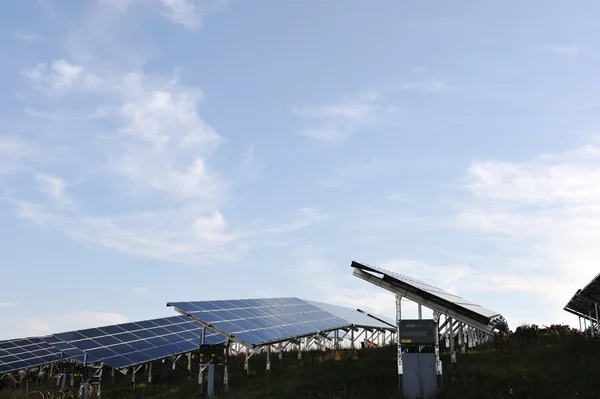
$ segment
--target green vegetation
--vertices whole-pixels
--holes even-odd
[[[563,326],[541,329],[536,326],[522,326],[508,338],[498,338],[478,349],[458,358],[458,363],[453,365],[446,354],[441,355],[444,365],[444,389],[435,397],[441,399],[501,399],[600,398],[600,339],[586,338]],[[396,352],[394,346],[375,349],[334,351],[305,353],[299,365],[295,353],[287,353],[281,362],[275,354],[271,359],[271,372],[265,372],[265,356],[256,356],[249,360],[251,372],[247,376],[243,370],[243,357],[230,359],[230,391],[217,397],[223,399],[298,399],[302,398],[377,399],[397,398]],[[138,385],[134,395],[127,383],[130,377],[120,376],[113,386],[104,384],[102,398],[197,398],[197,376],[187,376],[184,365],[173,373],[166,364],[164,369],[157,368],[153,386]],[[0,399],[25,397],[17,392],[0,392]],[[222,381],[222,368],[217,367],[217,380]],[[29,398],[41,398],[40,393],[30,393]],[[144,381],[141,374],[138,381]]]

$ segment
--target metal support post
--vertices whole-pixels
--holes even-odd
[[[136,390],[135,389],[135,373],[136,375],[135,367],[133,367],[131,368],[132,374],[132,380],[131,378],[132,386],[132,391]]]
[[[398,380],[399,392],[401,396],[403,393],[403,372],[402,355],[401,332],[401,301],[402,297],[400,295],[396,295],[396,306],[397,338],[398,336],[397,343],[397,356],[398,376]]]
[[[282,359],[282,357],[283,351],[282,345],[281,341],[278,345],[279,349],[278,347],[279,354],[278,352],[278,357],[281,362]]]
[[[223,391],[226,392],[228,391],[228,369],[229,349],[230,341],[228,340],[226,345],[224,364],[223,388]]]
[[[250,348],[246,347],[245,357],[244,366],[244,370],[248,375],[249,371],[249,349]]]
[[[297,355],[297,359],[300,360],[302,359],[302,339],[301,337],[298,341],[297,346],[298,353]]]
[[[188,365],[187,366],[188,373],[191,374],[191,354],[192,356],[191,352],[187,354]]]
[[[418,319],[421,320],[422,318],[422,305],[420,304],[418,304]]]
[[[582,323],[581,316],[578,317],[579,321],[579,328],[580,332],[583,332],[582,325]]]
[[[214,393],[214,385],[215,367],[214,363],[212,363],[208,365],[208,378],[207,391],[207,395],[208,397],[212,397]]]
[[[354,330],[354,326],[353,325],[349,328],[351,328],[351,349],[356,349],[355,344]]]
[[[595,302],[596,323],[596,336],[600,336],[600,327],[599,310],[599,304]]]
[[[449,326],[450,332],[449,330],[450,348],[451,363],[455,363],[456,361],[456,355],[454,349],[454,322],[452,318],[450,318]]]
[[[148,384],[151,384],[152,382],[152,362],[150,362],[148,368]]]
[[[266,367],[266,371],[270,371],[270,359],[271,349],[271,345],[268,345],[267,348],[267,354]]]
[[[460,346],[460,350],[462,355],[466,354],[465,336],[464,331],[464,325],[461,321],[459,324],[459,328]]]
[[[436,364],[436,374],[438,389],[441,389],[442,383],[442,363],[440,359],[439,340],[440,336],[439,327],[440,315],[438,314],[436,318],[434,315],[435,320],[437,324],[437,328],[435,336],[434,349]]]

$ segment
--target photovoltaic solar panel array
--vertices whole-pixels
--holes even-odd
[[[42,365],[59,361],[61,357],[60,350],[48,344],[39,338],[28,338],[8,341],[0,341],[0,374],[14,370],[25,369]]]
[[[385,329],[393,329],[393,323],[387,324],[359,312],[353,309],[295,298],[268,298],[224,301],[182,302],[168,304],[186,315],[148,320],[54,334],[49,336],[5,341],[0,341],[0,374],[66,360],[93,363],[104,363],[116,369],[121,369],[193,351],[200,348],[203,328],[205,330],[205,343],[212,344],[223,342],[227,336],[232,336],[249,345],[262,345],[352,326]],[[190,316],[201,322],[194,321]]]
[[[307,301],[297,298],[264,298],[260,299],[230,300],[193,302],[173,302],[167,304],[203,323],[212,327],[216,330],[251,345],[258,346],[266,344],[314,334],[318,332],[348,327],[353,324],[344,318]],[[370,325],[381,328],[391,328],[385,324],[372,319]],[[354,309],[344,308],[348,311],[358,313]]]

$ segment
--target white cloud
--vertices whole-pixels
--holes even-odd
[[[0,308],[11,307],[19,305],[19,302],[11,301],[6,301],[4,302],[0,302]]]
[[[29,33],[20,31],[16,31],[13,35],[15,39],[25,41],[33,41],[38,39],[42,36],[36,33]]]
[[[27,140],[14,136],[0,135],[0,176],[3,174],[14,172],[24,166],[24,164],[35,154],[35,144]]]
[[[36,177],[40,190],[50,197],[54,204],[62,208],[69,206],[72,202],[66,193],[65,188],[65,183],[62,179],[48,174],[38,173]]]
[[[160,0],[166,11],[164,14],[172,21],[175,23],[180,24],[189,29],[194,30],[200,28],[202,23],[202,16],[201,12],[193,0]]]
[[[487,286],[492,289],[529,294],[531,299],[545,302],[549,313],[553,309],[559,314],[563,306],[576,290],[584,285],[598,273],[597,259],[600,255],[600,248],[597,244],[600,239],[600,189],[600,147],[586,146],[576,150],[553,154],[544,154],[522,162],[481,161],[473,162],[467,173],[465,185],[473,196],[473,201],[462,209],[456,218],[459,226],[488,234],[490,238],[497,237],[510,239],[509,243],[524,255],[507,257],[502,273],[489,274]]]
[[[35,67],[28,69],[22,70],[23,75],[32,81],[38,87],[48,94],[63,94],[72,89],[97,90],[101,89],[103,83],[100,78],[88,72],[81,66],[69,62],[63,59],[57,59],[50,64],[42,63],[38,63]]]
[[[580,49],[578,46],[572,45],[557,44],[548,47],[547,50],[551,52],[563,55],[570,56],[575,56],[579,55],[580,51]]]
[[[351,135],[367,127],[386,125],[392,126],[401,123],[400,112],[396,107],[386,104],[377,91],[365,91],[352,96],[345,96],[338,103],[297,107],[293,109],[296,115],[306,120],[314,122],[312,126],[301,129],[300,134],[320,140],[335,142],[343,141]]]

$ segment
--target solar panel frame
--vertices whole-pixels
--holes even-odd
[[[577,316],[588,320],[597,323],[600,321],[600,316],[597,312],[597,306],[600,306],[600,274],[591,279],[589,283],[584,288],[577,290],[577,291],[564,307],[564,310]]]

